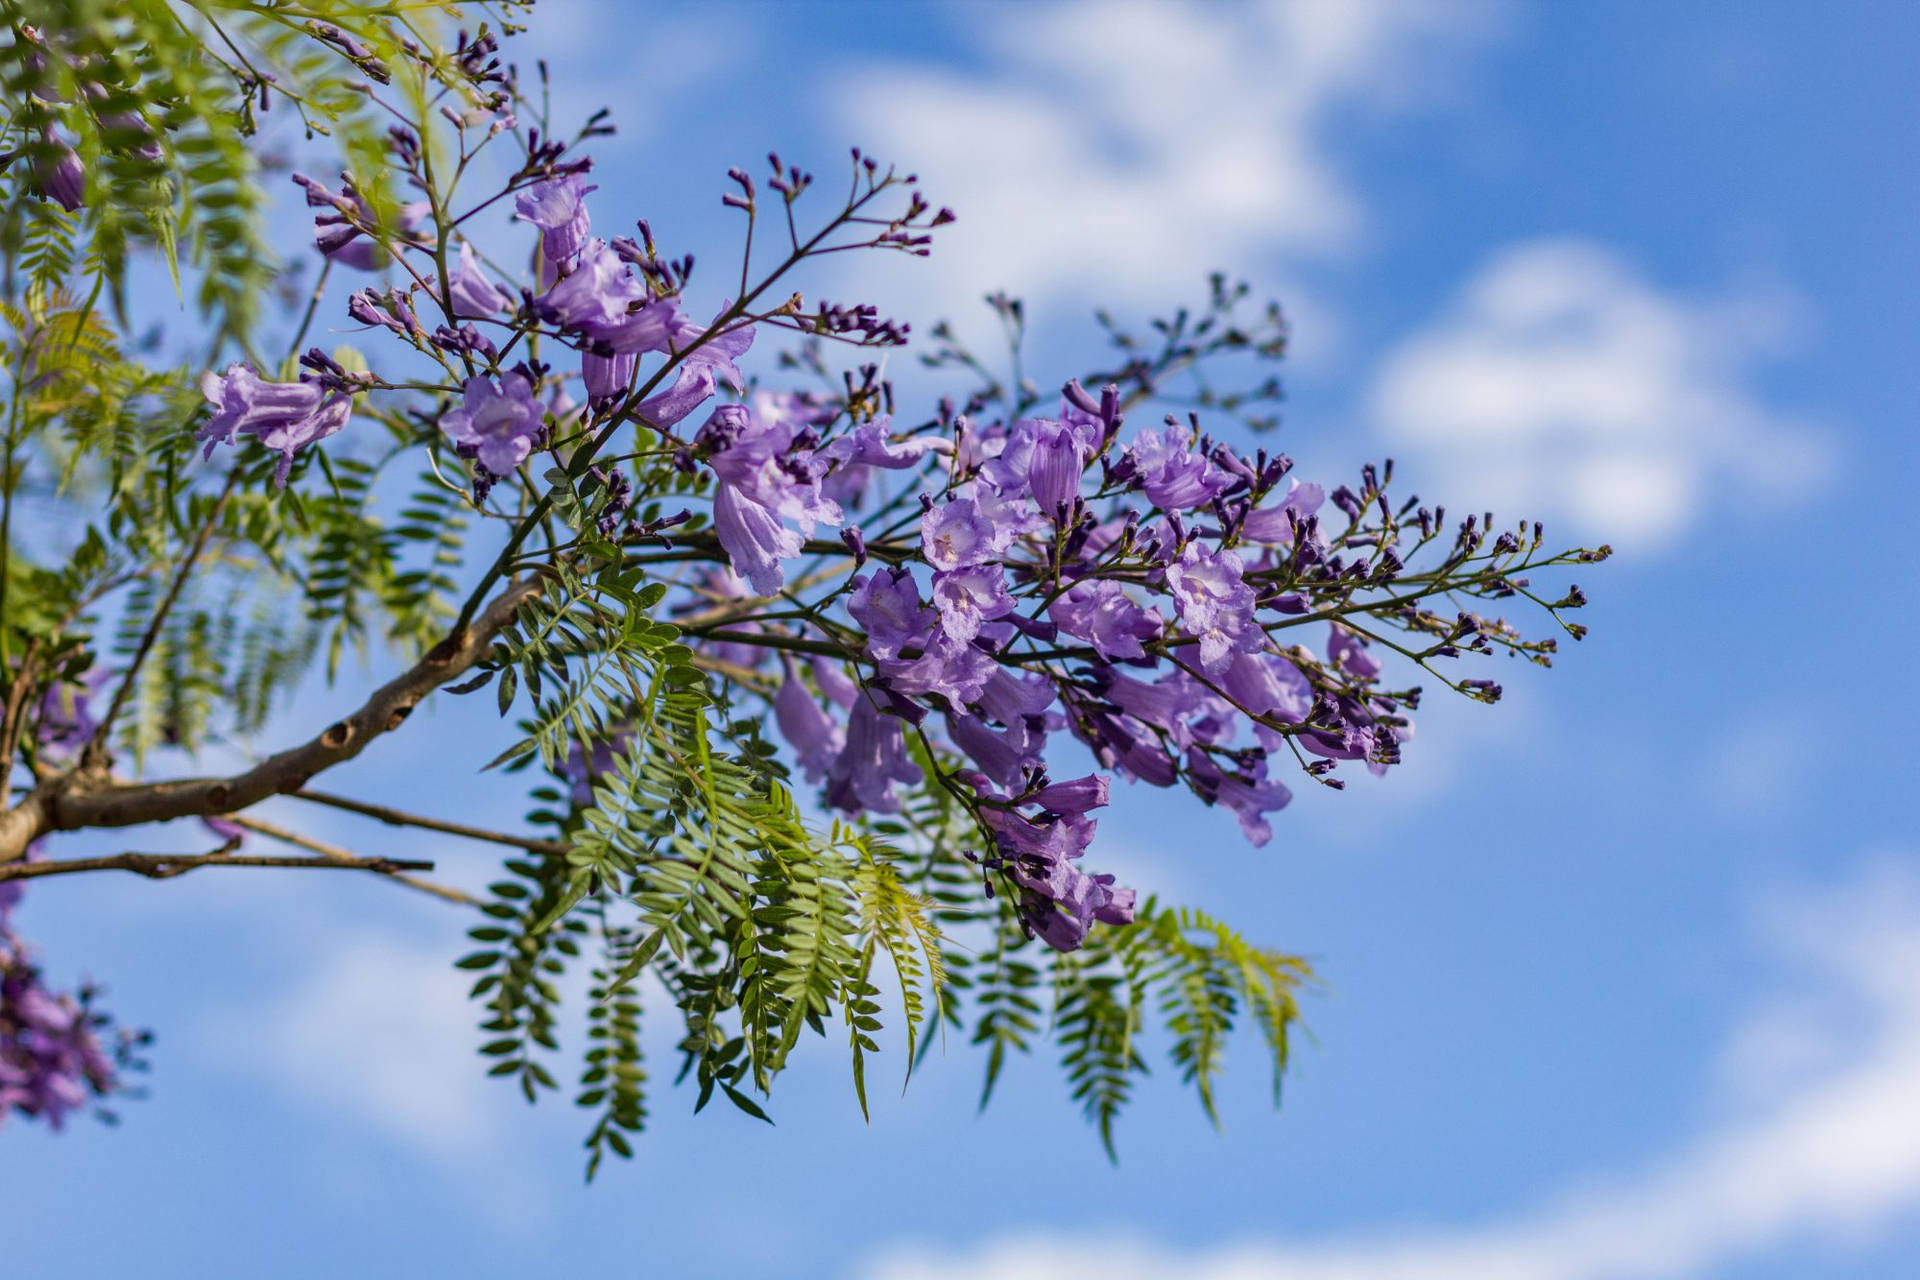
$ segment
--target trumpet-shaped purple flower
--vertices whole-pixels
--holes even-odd
[[[1253,616],[1255,599],[1253,590],[1243,580],[1243,563],[1234,551],[1205,552],[1197,541],[1190,542],[1165,572],[1167,583],[1179,606],[1181,622],[1188,634],[1199,640],[1200,665],[1211,675],[1223,670],[1233,651],[1258,648],[1264,637]]]
[[[52,155],[36,154],[33,161],[33,187],[39,194],[58,203],[69,212],[77,211],[84,203],[86,172],[83,162],[73,147],[50,132],[43,136],[43,145],[51,149]]]
[[[610,322],[591,322],[581,327],[586,334],[603,342],[616,353],[666,352],[686,349],[705,331],[682,311],[672,298],[656,298]],[[740,382],[740,374],[723,347],[709,354],[707,344],[687,357],[687,364],[698,367],[703,365],[732,384]],[[748,328],[714,341],[739,346],[739,335],[744,333],[746,345],[752,342],[752,330]]]
[[[1225,771],[1205,752],[1195,747],[1188,750],[1187,771],[1190,786],[1205,802],[1224,804],[1236,814],[1246,838],[1256,846],[1264,846],[1271,838],[1271,827],[1264,815],[1287,806],[1292,794],[1282,783],[1267,778],[1267,764],[1264,756],[1257,758],[1249,775]]]
[[[452,301],[451,310],[457,319],[475,319],[492,317],[509,308],[511,302],[507,294],[486,277],[470,244],[462,243],[457,269],[449,274],[449,291]]]
[[[783,561],[800,555],[804,541],[799,534],[783,525],[777,516],[767,507],[744,495],[737,486],[721,483],[714,499],[714,530],[734,570],[746,580],[758,596],[776,595],[785,583]]]
[[[956,709],[975,701],[981,696],[987,682],[999,668],[995,659],[972,644],[954,640],[942,631],[937,631],[927,640],[920,656],[879,659],[878,666],[889,687],[902,694],[939,697]]]
[[[1151,683],[1138,680],[1107,667],[1100,672],[1105,698],[1129,716],[1144,724],[1167,731],[1178,746],[1185,747],[1191,739],[1187,721],[1207,709],[1213,696],[1185,672],[1172,672]]]
[[[1103,767],[1115,769],[1131,779],[1162,787],[1171,786],[1178,776],[1176,764],[1154,735],[1149,725],[1128,715],[1116,716],[1100,710],[1087,710],[1069,722],[1075,736],[1087,744]]]
[[[1009,726],[1025,719],[1042,717],[1055,702],[1056,692],[1051,681],[1040,675],[1015,676],[1003,667],[998,667],[973,703],[987,719]]]
[[[1041,512],[1049,517],[1079,496],[1082,474],[1092,454],[1086,428],[1046,419],[1020,424],[1030,428],[1031,449],[1026,474],[1028,487]]]
[[[745,405],[725,405],[716,410],[698,434],[698,442],[709,451],[708,464],[720,483],[715,498],[715,529],[736,570],[762,595],[776,594],[784,583],[783,560],[799,555],[804,541],[820,523],[839,524],[843,517],[838,505],[821,493],[819,480],[825,464],[810,450],[797,449],[793,431],[786,425],[758,420]],[[781,524],[787,519],[801,526],[798,534]]]
[[[1312,688],[1301,671],[1289,659],[1270,654],[1240,652],[1232,655],[1224,669],[1217,677],[1220,688],[1246,713],[1257,716],[1272,715],[1285,723],[1296,724],[1305,719],[1313,704]]]
[[[1011,791],[1020,789],[1026,768],[1038,764],[1040,743],[1022,720],[1003,730],[994,730],[977,716],[949,713],[946,718],[949,737],[955,746],[973,760],[983,774],[999,787]]]
[[[323,184],[296,173],[292,179],[304,189],[307,206],[331,210],[315,215],[313,236],[316,249],[331,263],[364,271],[374,271],[386,266],[390,249],[361,228],[373,221],[373,209],[357,191],[335,193]],[[432,213],[428,202],[409,202],[399,207],[398,229],[405,242],[414,238],[413,233]]]
[[[819,704],[800,679],[791,660],[783,655],[782,660],[785,678],[774,700],[775,719],[782,735],[793,749],[809,782],[818,783],[845,747],[845,731]]]
[[[538,312],[563,328],[578,331],[597,339],[626,325],[631,308],[648,300],[646,285],[632,274],[626,262],[600,239],[587,242],[574,269],[551,286],[536,302]]]
[[[1369,681],[1378,677],[1383,671],[1383,664],[1367,650],[1364,639],[1348,629],[1337,624],[1331,624],[1327,651],[1328,659],[1335,665],[1358,680]]]
[[[640,402],[633,411],[635,417],[663,431],[670,431],[716,393],[716,382],[711,368],[688,364],[681,367],[672,386]],[[637,356],[629,355],[613,359],[636,360]]]
[[[844,665],[817,655],[808,660],[816,685],[824,696],[844,709],[851,709],[860,691],[856,681],[849,676]]]
[[[1207,457],[1193,449],[1191,438],[1177,426],[1169,425],[1163,428],[1142,430],[1126,452],[1125,459],[1149,500],[1164,511],[1183,511],[1204,506],[1230,486],[1231,480],[1209,461]]]
[[[1318,484],[1303,484],[1295,479],[1281,502],[1249,512],[1241,524],[1240,535],[1248,541],[1271,544],[1292,543],[1294,523],[1316,513],[1324,501],[1324,488]]]
[[[545,432],[543,408],[533,395],[531,384],[524,375],[510,371],[497,380],[480,374],[465,381],[463,405],[442,415],[440,429],[464,451],[470,451],[487,473],[496,478],[508,476],[528,458]]]
[[[846,730],[846,745],[829,769],[825,797],[829,804],[847,813],[897,813],[900,802],[893,789],[894,782],[911,784],[920,781],[923,772],[908,758],[899,719],[880,713],[870,697],[861,697],[852,708]]]
[[[931,611],[922,603],[917,584],[911,574],[902,569],[882,569],[870,576],[855,577],[855,588],[848,598],[847,611],[865,629],[867,654],[877,658],[897,658],[905,648],[924,645],[932,619]]]
[[[1105,775],[1091,774],[1083,777],[1047,786],[1033,794],[1029,800],[1045,809],[1060,814],[1083,814],[1093,809],[1104,807],[1109,803],[1110,782]]]
[[[646,346],[638,349],[658,351],[683,350],[703,333],[712,334],[684,356],[686,364],[711,370],[713,377],[736,392],[745,391],[745,377],[736,362],[752,348],[756,332],[754,325],[737,323],[726,329],[719,328],[732,307],[729,302],[723,306],[709,329],[704,331],[684,320],[662,332],[661,346]]]
[[[590,405],[600,408],[628,391],[638,362],[638,354],[619,354],[611,356],[600,356],[589,352],[582,355],[582,378]],[[676,423],[713,392],[709,389],[675,418]]]
[[[571,259],[585,244],[591,224],[584,197],[598,188],[586,184],[581,173],[572,173],[561,177],[536,183],[515,195],[515,209],[518,217],[541,230],[541,253],[550,262],[563,263]]]
[[[204,448],[204,457],[210,458],[216,445],[234,443],[239,434],[251,435],[267,448],[278,450],[282,456],[275,475],[276,488],[285,486],[295,452],[339,432],[351,416],[351,396],[310,379],[286,384],[264,381],[248,366],[234,363],[224,374],[204,373],[201,383],[202,394],[214,411],[196,433]]]
[[[930,508],[921,518],[922,551],[928,563],[940,570],[953,570],[997,560],[1010,546],[1012,531],[1003,523],[990,519],[974,498],[961,498]]]
[[[952,449],[948,441],[918,435],[896,443],[890,437],[886,418],[865,421],[822,448],[821,455],[844,463],[893,470],[909,468],[919,463],[931,452],[947,453]]]
[[[935,574],[931,595],[943,630],[952,640],[966,643],[978,636],[985,622],[1004,617],[1014,609],[1014,602],[1007,589],[1004,570],[997,565],[977,565]]]
[[[1165,623],[1157,611],[1137,604],[1118,582],[1102,579],[1077,583],[1048,607],[1048,616],[1064,633],[1087,641],[1106,660],[1144,658],[1142,642],[1158,638]]]

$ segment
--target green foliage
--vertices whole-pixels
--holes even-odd
[[[3,143],[15,158],[0,186],[0,252],[10,280],[50,287],[83,274],[88,292],[105,291],[123,317],[134,250],[155,249],[179,277],[183,265],[197,277],[191,301],[219,338],[247,346],[277,264],[263,237],[266,201],[252,140],[273,101],[288,104],[307,136],[332,137],[376,211],[390,220],[394,205],[381,148],[387,121],[351,84],[359,78],[388,81],[398,66],[414,67],[432,81],[477,103],[480,95],[456,60],[436,47],[430,33],[437,17],[457,18],[465,9],[512,11],[514,5],[462,5],[446,0],[367,4],[352,0],[303,0],[298,5],[232,0],[7,0],[0,7],[10,39],[0,40],[0,84],[9,105]],[[67,146],[74,149],[86,171],[85,207],[75,216],[42,197],[40,175],[59,161]]]

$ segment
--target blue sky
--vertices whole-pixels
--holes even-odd
[[[1306,475],[1335,475],[1388,452],[1449,505],[1520,508],[1623,553],[1583,578],[1594,633],[1551,673],[1515,672],[1502,707],[1433,705],[1395,778],[1297,800],[1264,850],[1245,847],[1231,818],[1163,795],[1121,794],[1101,830],[1103,862],[1165,898],[1218,908],[1251,934],[1312,956],[1326,979],[1278,1115],[1252,1045],[1235,1058],[1218,1135],[1164,1068],[1141,1092],[1110,1169],[1047,1060],[1016,1065],[977,1117],[978,1060],[956,1045],[862,1127],[836,1049],[815,1051],[776,1094],[777,1128],[707,1112],[660,1084],[637,1160],[583,1191],[569,1108],[528,1110],[480,1077],[453,957],[463,921],[376,884],[312,877],[47,882],[20,917],[56,973],[100,976],[124,1016],[159,1029],[151,1091],[116,1130],[3,1130],[8,1272],[23,1277],[557,1273],[594,1267],[698,1277],[1545,1280],[1911,1275],[1920,1270],[1920,854],[1895,710],[1914,699],[1912,519],[1920,186],[1906,140],[1920,21],[1901,4],[1304,6],[791,4],[670,11],[557,0],[540,17],[565,107],[613,106],[623,134],[599,152],[597,218],[645,217],[722,289],[734,230],[718,215],[720,173],[773,147],[825,174],[853,142],[901,160],[962,217],[935,258],[832,284],[833,296],[872,295],[921,327],[1002,285],[1030,298],[1040,353],[1064,374],[1092,352],[1091,304],[1139,309],[1189,298],[1208,267],[1234,269],[1289,303],[1299,330],[1282,441]],[[475,771],[485,709],[455,704],[342,771],[337,788],[510,824],[519,797]],[[489,855],[451,841],[416,842],[458,881],[483,883]],[[382,828],[298,812],[313,835],[384,852]],[[289,714],[289,735],[326,714],[316,698]]]

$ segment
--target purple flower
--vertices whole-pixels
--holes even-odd
[[[914,784],[922,779],[922,772],[908,757],[899,720],[878,711],[869,697],[861,697],[852,709],[846,731],[846,746],[829,769],[825,798],[830,805],[849,813],[897,813],[900,803],[892,788],[895,782]]]
[[[1087,744],[1104,767],[1116,769],[1129,778],[1159,787],[1171,786],[1178,775],[1174,760],[1159,743],[1148,725],[1128,715],[1115,716],[1099,710],[1089,710],[1069,721],[1075,736]]]
[[[980,632],[984,622],[1006,616],[1014,609],[1014,602],[1007,589],[1004,570],[997,565],[978,565],[935,574],[933,579],[932,600],[944,632],[956,642],[971,642]]]
[[[1178,427],[1170,425],[1163,428],[1142,430],[1126,452],[1125,458],[1149,500],[1164,511],[1182,511],[1204,506],[1231,485],[1231,479],[1220,472],[1204,455],[1193,450],[1190,437]]]
[[[987,719],[1009,726],[1024,719],[1041,717],[1054,702],[1056,695],[1053,683],[1042,675],[1013,676],[1005,667],[998,667],[973,703]]]
[[[337,265],[368,271],[376,270],[387,264],[388,250],[360,228],[374,219],[371,207],[359,193],[349,188],[344,194],[336,194],[323,184],[296,173],[292,179],[304,189],[307,206],[332,210],[315,215],[314,244],[323,256]],[[409,202],[399,209],[398,231],[410,240],[416,228],[431,215],[431,205],[425,202]]]
[[[863,421],[856,428],[832,441],[821,450],[823,456],[847,463],[893,470],[909,468],[919,463],[931,452],[950,452],[951,446],[946,440],[923,436],[912,437],[896,443],[890,439],[885,418]]]
[[[284,488],[295,452],[339,432],[351,416],[351,396],[308,379],[290,383],[263,382],[249,366],[234,364],[222,375],[205,372],[200,383],[203,395],[214,411],[196,433],[209,460],[216,444],[234,444],[237,434],[253,435],[262,445],[282,453],[275,477],[275,486]]]
[[[1264,636],[1253,618],[1254,592],[1243,580],[1243,564],[1233,551],[1205,552],[1196,541],[1188,544],[1178,559],[1166,567],[1166,581],[1180,608],[1180,620],[1187,633],[1199,640],[1200,666],[1210,674],[1221,672],[1234,650],[1259,647]]]
[[[602,407],[629,390],[638,360],[637,354],[622,354],[602,357],[589,352],[583,354],[581,372],[590,406]],[[712,393],[710,388],[674,420],[682,418]],[[657,396],[647,403],[659,400]]]
[[[859,686],[847,673],[845,667],[840,663],[817,655],[809,658],[809,665],[814,677],[815,683],[823,695],[844,709],[850,709],[858,696]]]
[[[745,391],[745,378],[736,361],[751,349],[755,336],[755,327],[749,324],[737,324],[726,330],[717,329],[731,309],[731,302],[724,304],[708,330],[702,331],[683,321],[676,327],[667,329],[662,335],[663,345],[639,348],[646,350],[682,350],[703,332],[712,334],[685,357],[687,364],[709,368],[717,380],[737,392]]]
[[[1064,633],[1088,641],[1105,660],[1145,658],[1142,642],[1158,638],[1165,622],[1156,610],[1144,608],[1131,599],[1118,582],[1102,579],[1076,584],[1048,607],[1048,616]]]
[[[1207,804],[1221,803],[1234,811],[1248,840],[1256,846],[1264,846],[1271,838],[1271,827],[1263,815],[1284,808],[1291,800],[1291,793],[1282,783],[1266,778],[1267,764],[1264,756],[1257,757],[1250,775],[1224,772],[1206,752],[1195,746],[1187,753],[1187,770],[1190,786]]]
[[[1082,474],[1092,453],[1083,428],[1063,422],[1037,420],[1020,425],[1030,428],[1031,450],[1026,473],[1027,486],[1043,514],[1050,516],[1079,496]]]
[[[1301,484],[1297,479],[1292,481],[1288,492],[1280,503],[1250,512],[1240,526],[1240,535],[1249,541],[1272,544],[1293,542],[1293,522],[1314,514],[1324,502],[1324,488],[1317,484]]]
[[[53,154],[36,153],[33,158],[33,184],[39,194],[58,203],[69,212],[77,211],[84,203],[86,172],[82,161],[72,146],[51,133],[44,133],[41,144]]]
[[[721,405],[697,434],[699,443],[709,451],[708,464],[719,482],[715,498],[715,529],[735,568],[762,595],[776,594],[785,583],[781,561],[799,555],[804,541],[820,523],[839,524],[843,517],[838,505],[821,493],[819,478],[825,464],[811,451],[798,449],[790,427],[757,419],[745,405]],[[787,519],[801,526],[798,535],[781,524]]]
[[[1096,808],[1105,807],[1109,802],[1109,781],[1104,775],[1092,774],[1065,782],[1053,784],[1043,788],[1030,797],[1030,801],[1047,810],[1062,814],[1082,814]]]
[[[1104,683],[1103,694],[1110,703],[1138,721],[1167,731],[1178,745],[1184,747],[1190,739],[1187,720],[1206,709],[1211,696],[1198,682],[1183,672],[1172,672],[1151,683],[1140,681],[1107,668],[1101,673]]]
[[[971,644],[954,640],[943,632],[936,632],[927,641],[923,652],[916,658],[879,659],[878,666],[889,687],[902,694],[940,697],[951,707],[957,708],[976,701],[999,666],[995,659]]]
[[[996,731],[976,716],[949,713],[946,718],[949,736],[954,745],[972,759],[986,777],[1003,789],[1013,791],[1021,787],[1026,768],[1039,762],[1039,744],[1024,722],[1016,722],[1005,731]]]
[[[483,469],[496,479],[509,475],[530,456],[544,429],[544,410],[534,396],[530,382],[523,374],[508,372],[498,380],[479,374],[465,382],[463,405],[442,415],[440,429],[464,450],[471,450]]]
[[[515,195],[516,216],[539,227],[541,251],[550,262],[564,263],[579,252],[586,240],[591,224],[584,197],[598,187],[586,185],[582,174],[572,173],[562,177],[536,183]]]
[[[722,482],[714,499],[714,529],[734,571],[744,577],[758,596],[775,596],[785,583],[782,561],[800,555],[804,541],[799,534],[783,525],[775,514],[767,507],[744,495],[738,487]]]
[[[555,283],[535,302],[538,312],[563,328],[580,331],[595,339],[615,331],[627,322],[630,307],[648,300],[646,285],[632,274],[626,262],[600,239],[587,242],[573,271]]]
[[[1005,552],[1011,541],[1012,531],[1005,524],[989,519],[974,498],[960,498],[927,510],[921,520],[922,549],[927,562],[939,570],[953,570],[996,560]]]
[[[790,658],[782,655],[785,680],[774,698],[775,719],[782,735],[794,750],[808,781],[818,783],[845,747],[844,730],[819,704],[800,679]]]
[[[931,614],[921,600],[917,584],[911,574],[903,569],[881,569],[873,575],[856,577],[847,605],[848,613],[865,629],[867,654],[877,658],[897,658],[905,647],[918,647],[926,641]]]
[[[712,368],[690,365],[681,366],[673,386],[642,401],[633,410],[634,417],[662,431],[669,431],[717,392]],[[637,356],[616,357],[616,359],[637,359]]]
[[[1355,633],[1337,624],[1331,624],[1327,650],[1328,660],[1358,680],[1369,681],[1378,677],[1384,669],[1382,663],[1367,650],[1365,640]]]
[[[452,312],[456,318],[471,319],[491,317],[509,308],[512,303],[506,293],[486,278],[470,244],[462,243],[457,270],[449,274],[449,290],[452,300]]]
[[[685,349],[705,331],[681,311],[677,303],[671,297],[650,300],[613,323],[594,322],[584,326],[584,332],[606,343],[616,353],[667,352]],[[751,345],[752,328],[745,328],[716,341],[727,344],[706,360],[707,346],[687,356],[687,365],[706,367],[736,384],[741,381],[740,373],[725,352],[730,346],[745,351],[737,338],[745,334],[745,345]]]
[[[1224,670],[1217,676],[1220,687],[1246,713],[1256,716],[1271,715],[1287,723],[1296,724],[1305,719],[1313,704],[1313,690],[1301,671],[1289,659],[1269,654],[1240,652],[1232,655]]]

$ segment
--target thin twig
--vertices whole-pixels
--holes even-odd
[[[538,853],[564,857],[568,847],[563,842],[515,835],[419,815],[384,805],[371,803],[339,795],[303,788],[287,793],[292,797],[364,815],[394,826],[407,826],[442,832],[475,840],[507,845]]]
[[[369,859],[360,857],[343,848],[312,838],[250,815],[237,814],[228,816],[225,820],[244,829],[312,851],[328,862],[338,865],[360,865],[375,862],[390,862],[395,870],[387,872],[397,881],[417,890],[463,905],[480,906],[480,900],[460,890],[398,873],[403,870],[433,870],[435,864],[430,861],[416,861],[401,863],[391,859]]]

